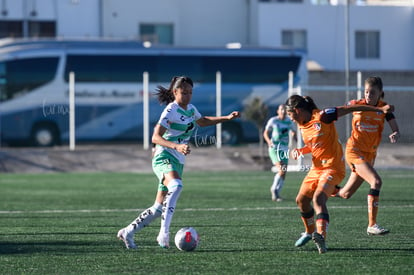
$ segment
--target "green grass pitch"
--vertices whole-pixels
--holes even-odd
[[[378,223],[392,230],[390,234],[383,236],[366,236],[367,218],[366,196],[369,187],[365,183],[350,200],[331,198],[328,203],[331,220],[327,237],[328,253],[320,255],[312,242],[301,248],[294,247],[294,243],[304,229],[294,199],[305,172],[288,173],[283,192],[284,202],[276,203],[271,201],[269,190],[273,176],[272,172],[189,172],[184,175],[184,189],[177,206],[171,229],[172,235],[182,227],[191,226],[197,230],[201,239],[199,247],[193,252],[181,252],[173,246],[167,250],[158,247],[156,240],[160,219],[136,235],[137,250],[126,250],[116,236],[117,231],[135,218],[140,210],[152,205],[157,185],[155,176],[151,174],[117,173],[54,174],[0,174],[0,274],[412,274],[414,269],[414,209],[412,185],[414,178],[413,171],[384,171],[379,172],[383,179]]]

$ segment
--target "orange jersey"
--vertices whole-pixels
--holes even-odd
[[[312,156],[313,169],[331,169],[341,174],[341,173],[345,174],[345,166],[342,147],[338,140],[338,136],[335,125],[333,121],[337,119],[337,112],[336,108],[330,108],[323,111],[317,109],[313,110],[311,119],[308,123],[299,126],[305,145],[311,150]]]
[[[365,152],[376,152],[377,149],[381,141],[382,133],[384,126],[384,120],[386,117],[388,121],[394,117],[392,113],[388,114],[384,114],[383,112],[368,112],[353,112],[352,127],[352,132],[347,142],[347,148],[351,149],[352,148]],[[359,100],[351,100],[347,105],[367,105],[364,98]],[[377,105],[377,107],[382,107],[388,104],[380,100]]]

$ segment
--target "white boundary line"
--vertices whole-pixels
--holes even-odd
[[[0,211],[0,215],[3,214],[44,214],[67,213],[102,213],[125,212],[139,212],[145,209],[80,209],[78,210],[36,210],[32,211],[18,210],[4,211]],[[299,208],[296,206],[289,207],[275,207],[237,208],[191,208],[177,209],[178,211],[191,212],[197,212],[210,211],[214,212],[235,211],[247,211],[270,210],[295,210]],[[329,206],[329,209],[357,209],[366,208],[366,206]],[[388,206],[381,206],[381,208],[413,208],[414,205],[390,205]]]

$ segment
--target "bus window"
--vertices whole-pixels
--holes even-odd
[[[45,58],[31,58],[18,60],[14,60],[6,62],[0,62],[0,101],[6,101],[25,94],[40,86],[44,85],[49,82],[55,77],[58,63],[58,57],[49,57]]]
[[[73,71],[75,73],[77,82],[139,82],[142,78],[143,71],[155,71],[154,57],[150,56],[120,55],[68,55],[65,70],[65,81],[68,81],[69,72]]]
[[[65,69],[65,80],[68,81],[68,77],[70,70],[75,73],[77,82],[137,82],[141,81],[143,72],[149,72],[152,82],[169,82],[174,75],[190,75],[195,81],[202,82],[206,79],[201,68],[200,57],[194,56],[182,56],[138,55],[68,55]],[[208,81],[214,81],[215,71],[214,73]]]
[[[173,55],[169,56],[158,56],[156,60],[157,67],[156,76],[158,82],[169,82],[173,76],[178,75],[186,75],[192,77],[193,81],[202,83],[205,82],[215,82],[215,72],[210,76],[203,71],[202,64],[202,57],[198,56],[184,55]]]
[[[297,71],[301,61],[301,57],[274,57],[262,56],[258,57],[246,56],[206,56],[184,55],[159,55],[155,56],[151,55],[68,55],[65,71],[65,80],[68,81],[68,76],[70,71],[76,72],[76,82],[140,82],[143,72],[149,72],[151,78],[151,82],[169,82],[174,75],[188,75],[195,81],[200,83],[215,82],[215,76],[217,71],[221,71],[223,75],[223,81],[230,83],[246,83],[279,84],[288,80],[288,71]]]

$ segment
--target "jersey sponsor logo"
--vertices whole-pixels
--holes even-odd
[[[335,113],[336,109],[337,108],[328,108],[323,111],[327,114],[330,114]]]
[[[374,125],[363,123],[358,123],[360,124],[356,124],[356,128],[361,132],[377,132],[379,127],[378,125]]]
[[[322,130],[321,129],[321,123],[314,123],[313,126],[314,129],[318,131]]]

